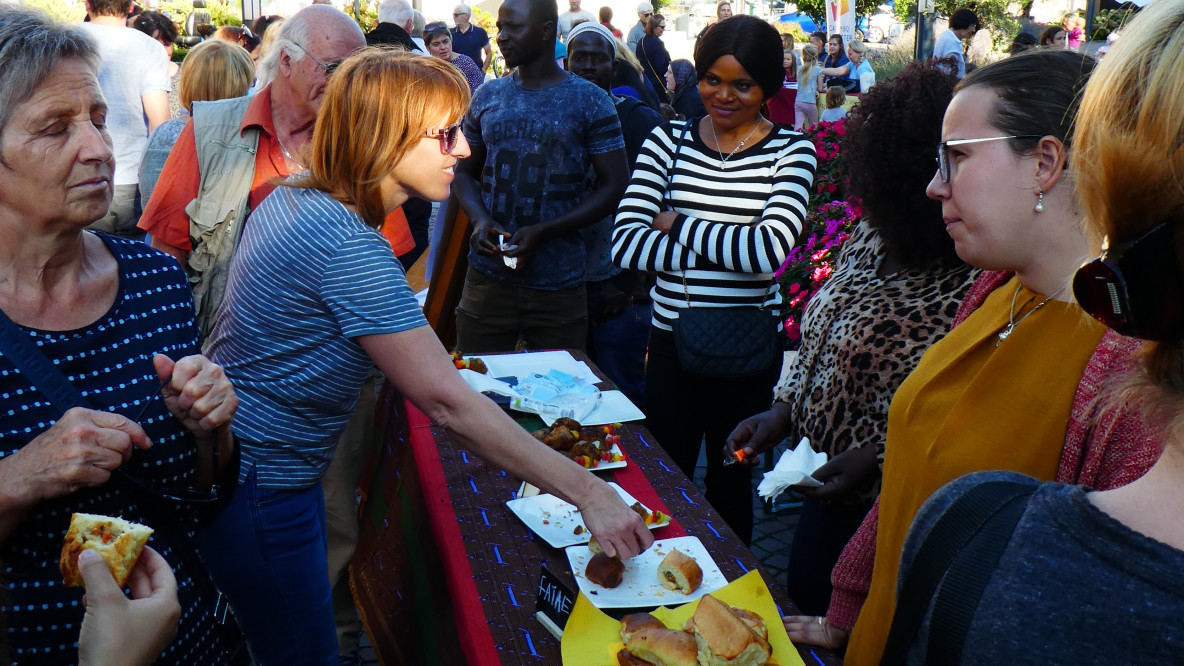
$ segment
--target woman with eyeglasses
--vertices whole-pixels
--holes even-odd
[[[326,560],[322,479],[368,373],[375,364],[403,394],[477,453],[511,473],[575,504],[600,542],[623,557],[636,555],[653,541],[639,518],[608,485],[531,437],[490,400],[468,388],[424,318],[390,245],[379,229],[387,215],[411,196],[438,201],[447,198],[457,161],[470,153],[459,127],[471,95],[461,74],[444,60],[391,50],[366,50],[345,60],[329,80],[306,154],[308,169],[276,189],[251,215],[232,265],[225,299],[209,343],[210,357],[220,359],[241,397],[239,434],[244,462],[237,494],[228,509],[197,538],[212,577],[227,596],[258,664],[337,664],[337,646]]]
[[[640,40],[636,48],[635,54],[641,64],[643,76],[664,103],[669,102],[669,94],[665,85],[665,75],[671,63],[671,58],[661,38],[666,26],[666,19],[660,14],[655,13],[647,20],[645,37]]]
[[[1145,340],[1141,363],[1131,374],[1116,378],[1123,390],[1111,398],[1145,406],[1147,417],[1164,425],[1163,454],[1146,474],[1125,487],[1096,491],[1082,485],[1042,484],[1030,476],[1005,472],[985,472],[964,477],[939,490],[921,509],[906,540],[900,575],[907,580],[920,565],[919,553],[940,538],[947,517],[990,489],[1013,483],[1021,497],[1001,532],[1010,537],[995,546],[999,562],[987,572],[973,618],[966,628],[961,663],[1178,664],[1184,654],[1184,491],[1184,243],[1184,68],[1184,3],[1177,0],[1149,5],[1124,31],[1123,41],[1100,65],[1086,89],[1077,120],[1070,169],[1076,178],[1091,255],[1102,255],[1078,269],[1071,288],[1080,307],[1117,333]],[[944,630],[937,615],[920,625],[920,633],[900,631],[910,663],[942,661],[923,638]],[[944,585],[961,574],[952,567],[941,579]],[[920,595],[922,609],[943,601],[939,591],[936,602]]]
[[[434,23],[426,27],[424,35],[425,41],[428,51],[431,55],[449,62],[458,69],[465,78],[467,82],[471,93],[475,93],[476,89],[484,82],[484,75],[480,68],[472,59],[465,55],[452,50],[452,35],[444,23]]]
[[[1131,367],[1141,343],[1108,330],[1073,303],[1071,280],[1089,252],[1074,186],[1075,168],[1065,168],[1072,149],[1070,133],[1081,93],[1096,63],[1075,52],[1042,50],[1023,54],[977,69],[960,83],[943,119],[938,170],[929,184],[928,195],[940,201],[946,229],[963,261],[986,271],[969,291],[949,334],[929,349],[895,394],[889,409],[881,495],[831,573],[835,588],[826,617],[792,617],[785,620],[792,639],[809,644],[839,646],[851,631],[845,664],[879,664],[895,608],[900,558],[907,531],[921,505],[940,487],[967,472],[1007,469],[1041,479],[1113,489],[1142,476],[1158,456],[1157,433],[1144,426],[1136,410],[1112,406],[1103,398],[1107,379]]]

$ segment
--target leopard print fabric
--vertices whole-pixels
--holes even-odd
[[[776,399],[791,406],[790,444],[794,445],[803,437],[808,437],[815,450],[827,452],[829,458],[853,448],[876,445],[882,465],[890,401],[899,386],[918,363],[926,349],[946,334],[965,294],[979,272],[966,264],[942,271],[906,270],[880,279],[876,273],[885,253],[879,235],[864,221],[858,224],[840,252],[833,275],[810,301],[801,325],[802,339],[796,362],[776,391]],[[871,502],[879,492],[879,481],[847,501],[854,503]]]

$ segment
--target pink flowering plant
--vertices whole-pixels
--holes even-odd
[[[841,247],[849,237],[852,229],[862,215],[862,211],[856,202],[845,199],[848,181],[841,157],[841,145],[845,132],[842,120],[832,123],[816,123],[805,134],[813,140],[819,160],[801,236],[784,263],[775,273],[782,296],[781,310],[788,349],[796,350],[800,344],[802,317],[810,300],[832,275]]]
[[[846,198],[846,192],[850,181],[847,175],[841,152],[842,143],[846,133],[843,119],[833,122],[818,122],[803,132],[814,144],[817,157],[817,167],[809,200],[809,204],[811,211],[828,202]]]

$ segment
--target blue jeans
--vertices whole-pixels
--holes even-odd
[[[325,515],[322,485],[296,491],[258,488],[253,469],[226,509],[215,521],[199,530],[195,542],[212,579],[227,598],[256,663],[262,666],[273,664],[337,664],[337,644],[327,569]]]
[[[599,312],[598,301],[605,290],[605,284],[601,282],[587,282],[590,319],[587,354],[593,361],[635,405],[642,405],[645,376],[645,363],[652,316],[650,302],[638,303],[630,300],[618,314],[601,321],[591,313]]]

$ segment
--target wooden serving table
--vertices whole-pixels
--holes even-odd
[[[376,413],[381,439],[372,449],[362,480],[361,534],[352,565],[354,596],[381,663],[389,665],[518,664],[561,665],[560,644],[535,617],[541,568],[575,583],[565,554],[533,534],[506,506],[521,482],[458,446],[449,434],[408,403],[388,383],[381,392]],[[674,522],[653,532],[656,540],[691,534],[699,538],[729,581],[758,568],[784,615],[795,611],[785,593],[653,439],[641,422],[630,422],[621,429],[621,446],[630,461],[626,468],[596,473],[617,483],[646,506],[674,515]],[[807,666],[825,666],[842,663],[837,656],[824,650],[799,650]]]

